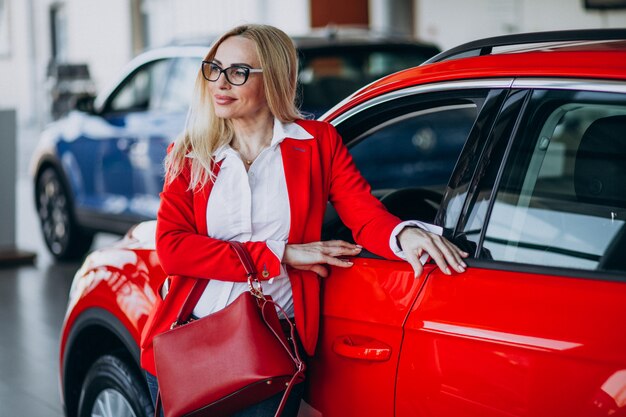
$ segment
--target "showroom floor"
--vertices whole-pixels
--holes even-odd
[[[16,266],[0,265],[0,417],[62,417],[63,413],[58,385],[59,365],[59,337],[72,278],[79,265],[78,263],[55,263],[45,249],[38,226],[32,196],[32,189],[27,168],[37,136],[37,129],[22,129],[18,141],[18,170],[16,207],[17,215],[17,249],[37,252],[37,257],[34,265]],[[103,235],[96,239],[95,246],[103,245],[117,238],[110,235]]]
[[[76,264],[55,265],[38,263],[34,266],[0,269],[0,369],[0,416],[38,416],[63,416],[58,387],[58,340],[72,275],[77,268]]]

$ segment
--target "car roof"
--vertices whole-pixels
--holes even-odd
[[[626,31],[622,30],[619,34],[623,39],[545,42],[537,41],[530,45],[526,43],[494,51],[490,50],[488,55],[463,56],[464,51],[459,49],[461,55],[445,56],[448,51],[439,54],[445,58],[437,63],[438,55],[420,66],[392,74],[374,82],[359,90],[323,115],[322,119],[329,120],[348,109],[369,99],[386,93],[420,85],[452,81],[505,78],[509,79],[524,78],[593,79],[626,81]]]

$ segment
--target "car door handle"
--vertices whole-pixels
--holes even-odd
[[[347,335],[336,338],[332,347],[334,352],[340,356],[354,359],[370,361],[387,361],[391,355],[391,347],[380,341],[369,337],[356,335]]]

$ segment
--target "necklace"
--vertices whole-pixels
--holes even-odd
[[[249,166],[253,163],[256,158],[257,157],[255,157],[251,159],[246,158],[240,150],[236,149],[235,149],[236,151],[240,156],[243,161],[244,162]]]
[[[252,158],[247,158],[241,151],[238,147],[235,147],[231,145],[231,146],[240,156],[243,162],[249,167],[260,154],[266,147],[262,148],[257,155]]]

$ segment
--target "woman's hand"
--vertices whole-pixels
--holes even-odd
[[[398,242],[406,257],[408,262],[412,265],[416,277],[422,273],[423,267],[419,259],[424,252],[428,253],[435,261],[438,266],[445,274],[450,275],[449,265],[456,271],[460,273],[464,272],[467,265],[463,262],[462,258],[467,258],[469,254],[461,250],[455,245],[443,237],[416,227],[405,227],[397,236]]]
[[[324,241],[301,244],[286,244],[282,262],[296,269],[312,271],[323,277],[328,277],[328,271],[324,264],[341,267],[350,267],[354,263],[340,258],[342,256],[355,256],[359,254],[361,250],[360,246],[339,240],[334,240],[330,241]]]

